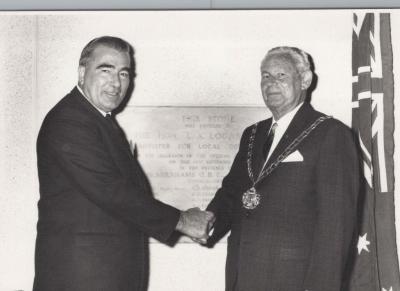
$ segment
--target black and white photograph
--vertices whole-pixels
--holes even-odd
[[[400,81],[400,9],[264,9],[206,10],[0,11],[0,87],[2,91],[0,133],[0,291],[396,291],[400,291],[399,257],[397,247],[400,242],[400,173],[396,166],[400,161],[398,125]]]

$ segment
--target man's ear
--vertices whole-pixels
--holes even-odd
[[[302,74],[301,89],[304,90],[308,89],[311,84],[313,77],[313,73],[311,71],[307,71]]]
[[[78,69],[78,84],[82,87],[84,83],[85,70],[85,66],[79,66]]]

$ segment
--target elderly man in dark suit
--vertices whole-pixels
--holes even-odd
[[[228,174],[207,209],[216,215],[215,230],[208,243],[215,242],[229,230],[226,270],[226,291],[339,291],[343,287],[346,266],[355,232],[359,174],[358,155],[351,131],[342,123],[313,109],[305,97],[313,78],[308,55],[300,49],[291,47],[277,47],[269,51],[261,64],[261,90],[265,103],[272,113],[272,118],[261,121],[247,128],[242,135],[239,151]]]
[[[38,169],[40,186],[39,217],[37,230],[34,291],[137,291],[146,289],[147,275],[147,236],[151,236],[163,242],[167,241],[175,230],[204,242],[207,238],[208,224],[212,223],[213,215],[195,208],[182,212],[153,198],[144,174],[135,158],[123,133],[111,114],[122,102],[132,84],[134,73],[133,49],[128,43],[119,38],[106,36],[94,39],[83,49],[79,63],[79,84],[55,106],[47,115],[41,127],[37,142]]]

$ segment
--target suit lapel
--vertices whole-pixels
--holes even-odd
[[[263,166],[265,161],[262,153],[263,151],[263,146],[264,146],[267,139],[268,133],[268,131],[271,126],[272,122],[272,118],[271,118],[259,123],[257,130],[253,147],[252,160],[251,162],[254,175],[255,180],[256,179]]]
[[[293,118],[278,144],[272,153],[267,163],[267,167],[277,159],[278,157],[287,147],[296,138],[310,125],[315,121],[318,117],[317,111],[314,110],[310,104],[305,102],[300,108]]]
[[[89,116],[98,124],[104,138],[104,141],[116,165],[120,168],[122,173],[126,173],[130,172],[126,165],[130,165],[125,161],[133,161],[133,156],[130,150],[129,145],[127,141],[121,128],[116,129],[112,127],[109,121],[81,94],[79,90],[75,87],[71,93],[74,97],[79,106],[82,110],[86,111],[87,116]]]

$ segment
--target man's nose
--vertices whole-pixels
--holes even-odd
[[[111,79],[113,86],[119,88],[121,86],[121,82],[120,77],[118,74],[113,74],[112,77],[112,81]]]
[[[279,81],[277,77],[271,76],[270,77],[267,81],[267,84],[274,85],[278,83]]]
[[[263,87],[268,88],[272,86],[276,86],[278,84],[278,80],[276,78],[272,77],[266,80],[264,80],[263,84],[262,82]]]

